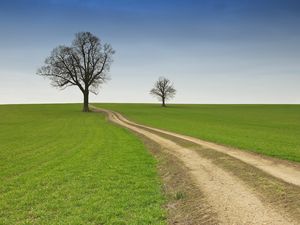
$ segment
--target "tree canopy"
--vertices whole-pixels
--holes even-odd
[[[166,106],[165,101],[171,99],[175,96],[176,92],[175,87],[174,89],[173,85],[170,80],[164,77],[160,77],[155,83],[153,88],[150,90],[150,94],[156,97],[162,102],[162,106],[164,107]]]
[[[110,44],[102,44],[99,38],[89,32],[80,32],[75,34],[75,38],[70,46],[61,45],[53,49],[50,56],[46,58],[44,65],[37,72],[37,74],[50,79],[52,86],[64,89],[70,86],[77,86],[83,94],[84,98],[84,102],[83,111],[89,111],[89,93],[98,94],[99,86],[104,83],[109,79],[108,73],[112,62],[112,57],[115,52]]]

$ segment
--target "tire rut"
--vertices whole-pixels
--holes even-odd
[[[119,113],[113,112],[119,119],[128,124],[139,127],[143,129],[151,130],[157,132],[175,137],[184,140],[200,145],[206,148],[212,149],[219,152],[223,153],[240,160],[261,170],[273,176],[286,182],[300,187],[300,164],[283,160],[273,158],[257,154],[251,152],[241,151],[241,150],[202,140],[192,137],[151,127],[135,123],[129,120],[124,117]]]
[[[143,135],[162,146],[164,150],[178,159],[188,168],[190,174],[204,195],[206,200],[215,212],[217,212],[219,224],[275,224],[282,225],[297,224],[285,214],[274,209],[269,205],[263,203],[251,189],[236,177],[220,168],[214,164],[208,159],[200,157],[194,150],[181,146],[174,142],[142,128],[141,126],[137,126],[125,119],[119,114],[108,110],[100,109],[96,110],[107,113],[109,120],[140,134]],[[205,217],[208,215],[204,212],[202,217],[204,225],[210,219]]]

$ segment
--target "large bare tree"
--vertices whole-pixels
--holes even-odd
[[[89,93],[98,94],[99,86],[108,80],[108,74],[112,60],[112,56],[115,52],[109,44],[102,44],[99,38],[89,32],[80,32],[76,34],[71,46],[66,46],[62,45],[54,48],[50,56],[46,58],[44,65],[37,72],[36,74],[49,78],[52,86],[64,89],[70,86],[77,86],[83,94],[83,112],[89,112]]]
[[[176,93],[176,91],[172,84],[170,80],[164,77],[160,77],[156,83],[154,84],[154,88],[152,88],[149,93],[156,97],[162,102],[162,106],[164,107],[166,106],[165,102],[170,99],[174,97]]]

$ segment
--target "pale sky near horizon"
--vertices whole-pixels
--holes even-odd
[[[12,0],[0,2],[0,104],[19,103],[82,102],[82,94],[76,87],[60,90],[51,87],[49,81],[35,74],[53,48],[61,44],[70,44],[76,32],[89,31],[100,37],[102,41],[110,43],[116,51],[110,74],[111,80],[104,85],[97,96],[91,95],[91,101],[98,102],[157,102],[149,93],[155,80],[160,76],[165,76],[172,80],[178,92],[172,103],[292,103],[300,104],[300,1],[294,0],[167,0],[162,1],[158,0],[60,0]]]

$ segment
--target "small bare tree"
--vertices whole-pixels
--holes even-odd
[[[150,90],[150,94],[156,97],[161,101],[162,101],[162,106],[164,107],[166,106],[165,102],[170,99],[174,97],[176,93],[176,91],[172,84],[170,80],[164,77],[160,77],[156,83],[155,82],[154,86],[155,87]]]
[[[75,35],[75,38],[70,47],[62,45],[54,48],[50,56],[45,61],[45,65],[38,69],[37,74],[49,78],[51,81],[52,86],[64,89],[70,86],[77,86],[83,94],[83,112],[89,112],[89,93],[99,94],[98,93],[99,86],[108,80],[108,74],[112,60],[112,56],[115,52],[109,44],[102,45],[100,39],[89,32],[80,32]]]

